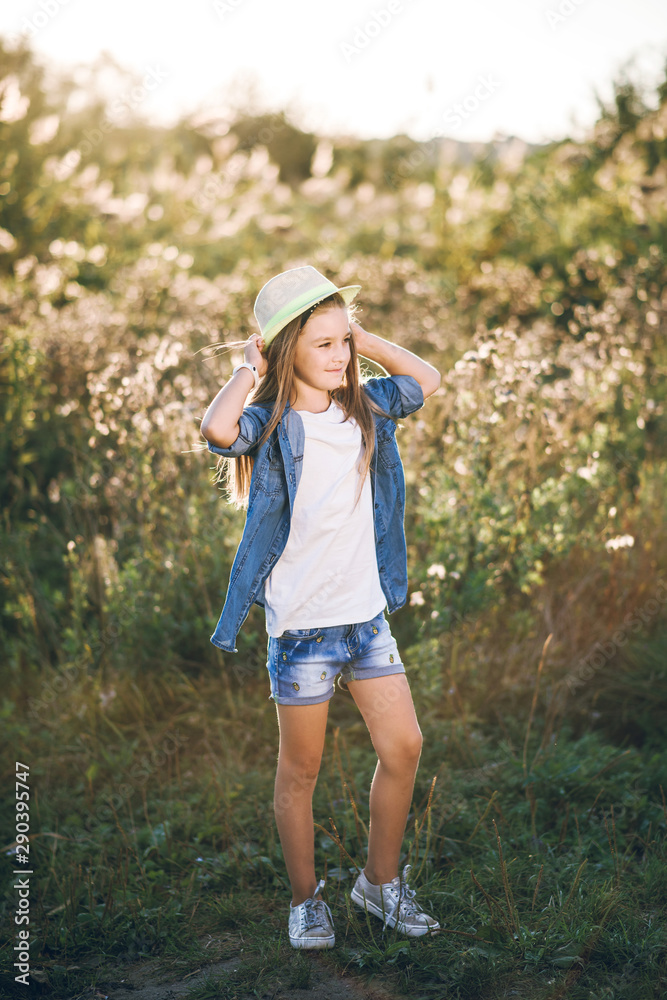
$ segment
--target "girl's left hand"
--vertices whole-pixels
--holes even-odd
[[[366,353],[369,347],[369,335],[356,321],[350,321],[350,328],[352,331],[355,344],[358,353],[368,356]]]

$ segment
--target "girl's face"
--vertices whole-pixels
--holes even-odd
[[[313,389],[327,391],[339,388],[350,360],[350,341],[352,336],[346,309],[337,307],[326,309],[321,312],[316,311],[307,321],[299,336],[294,361],[294,377]]]

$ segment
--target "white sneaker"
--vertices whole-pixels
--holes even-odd
[[[398,931],[409,936],[421,936],[428,933],[434,933],[440,930],[440,925],[436,919],[426,914],[415,898],[416,890],[408,888],[406,880],[412,866],[406,863],[401,876],[396,876],[391,882],[378,885],[370,883],[362,869],[351,892],[351,898],[356,904],[384,920],[385,927],[397,927]]]
[[[313,895],[301,903],[294,906],[290,902],[289,929],[290,944],[297,948],[320,949],[334,947],[335,937],[331,913],[327,904],[321,899],[314,899],[325,885],[325,880],[321,878]]]

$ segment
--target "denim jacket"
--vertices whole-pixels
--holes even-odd
[[[210,642],[227,652],[239,652],[235,646],[236,637],[253,603],[265,608],[265,582],[287,542],[293,507],[302,469],[305,439],[304,424],[298,412],[287,402],[280,421],[269,437],[255,453],[244,530],[233,562],[224,607]],[[380,580],[390,613],[401,607],[407,599],[407,554],[404,528],[405,480],[395,435],[397,425],[393,420],[375,413],[375,447],[370,467],[377,562]],[[408,415],[424,406],[423,392],[416,379],[408,374],[371,378],[363,384],[363,389],[389,416],[397,419]],[[224,448],[208,443],[209,450],[224,457],[236,457],[253,451],[271,414],[271,404],[252,404],[245,407],[239,419],[239,434],[231,446]]]

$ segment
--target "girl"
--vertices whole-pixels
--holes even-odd
[[[226,458],[233,500],[248,507],[244,531],[232,567],[225,604],[211,641],[225,651],[236,652],[235,638],[253,602],[266,610],[267,667],[279,725],[279,755],[275,782],[274,811],[292,891],[288,925],[290,943],[297,948],[332,948],[335,938],[330,908],[319,896],[326,880],[315,878],[312,797],[321,764],[329,702],[337,675],[354,699],[369,730],[378,761],[370,791],[370,819],[367,861],[350,894],[353,901],[408,936],[417,936],[439,930],[439,922],[424,912],[406,881],[409,865],[398,875],[399,857],[423,741],[405,671],[385,614],[404,605],[407,595],[407,565],[404,526],[405,482],[395,437],[396,421],[419,409],[440,384],[440,374],[415,354],[366,331],[351,318],[356,307],[347,308],[361,286],[337,287],[310,265],[282,272],[263,286],[253,307],[260,331],[245,342],[245,359],[208,407],[200,427],[211,451]],[[381,365],[390,375],[361,381],[359,354]]]

